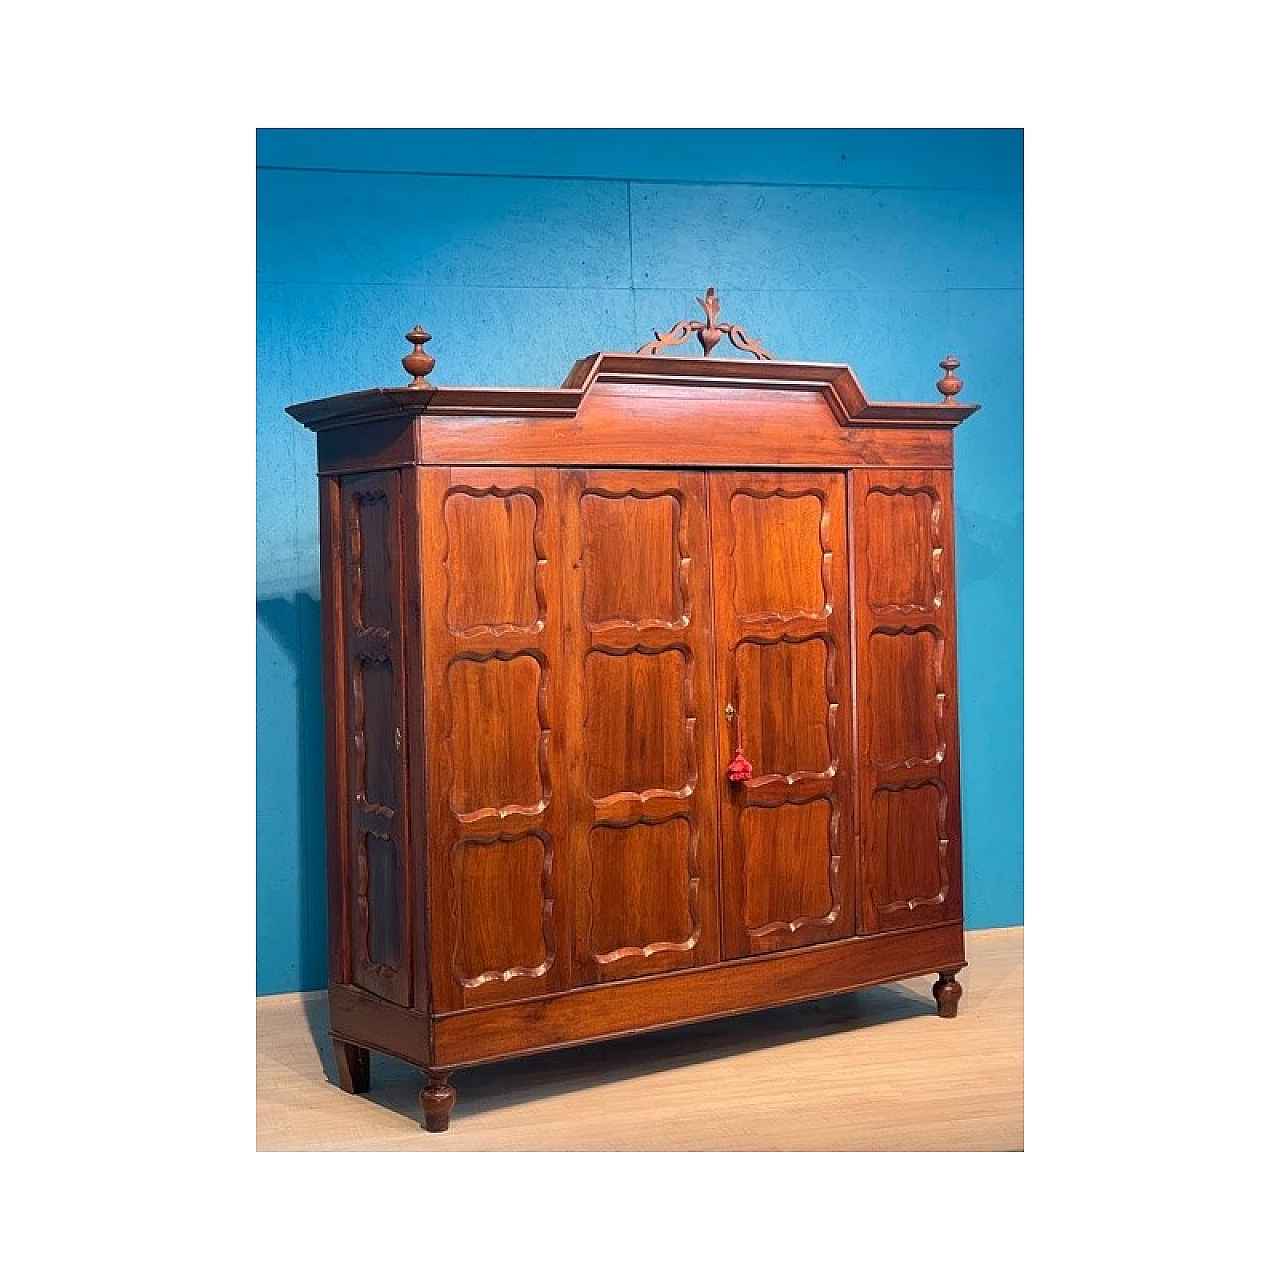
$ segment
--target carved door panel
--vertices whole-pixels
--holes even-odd
[[[566,685],[562,652],[559,480],[555,470],[480,468],[423,468],[419,474],[425,596],[423,627],[428,685],[427,762],[430,795],[429,854],[432,1007],[442,1013],[566,989],[571,976],[566,845],[567,804],[564,769]]]
[[[569,737],[570,841],[574,903],[575,983],[588,984],[710,963],[719,959],[718,866],[707,485],[706,473],[600,470],[563,472],[564,596]]]
[[[725,956],[740,957],[852,936],[854,926],[850,860],[841,851],[851,848],[854,794],[850,688],[850,644],[845,477],[843,472],[740,472],[711,474],[720,755],[721,759],[722,936]],[[751,780],[728,782],[724,772],[739,746],[754,768]]]
[[[960,919],[961,915],[959,789],[954,641],[954,578],[950,471],[871,470],[851,473],[855,557],[855,628],[859,674],[859,766],[863,819],[859,853],[859,933],[876,933]]]
[[[349,780],[348,816],[351,847],[346,851],[352,976],[354,984],[388,1001],[408,1007],[411,998],[410,865],[406,818],[406,773],[404,749],[404,635],[402,627],[402,516],[399,472],[387,471],[342,478],[341,491],[343,644],[348,655],[345,691],[345,774]]]

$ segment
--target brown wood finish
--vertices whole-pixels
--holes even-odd
[[[417,460],[417,433],[414,420],[409,416],[368,422],[318,433],[317,446],[320,474],[346,474],[414,464]]]
[[[402,541],[405,568],[404,579],[405,605],[404,616],[406,688],[405,707],[406,730],[405,737],[409,805],[408,832],[411,854],[411,898],[407,905],[414,942],[412,950],[412,1006],[424,1014],[431,1011],[429,956],[432,952],[428,898],[429,885],[427,859],[423,854],[431,831],[427,760],[428,723],[426,651],[424,621],[430,606],[424,601],[425,579],[423,553],[421,496],[415,472],[410,468],[400,471],[403,518]]]
[[[705,473],[594,470],[562,472],[567,723],[582,729],[571,736],[568,773],[573,807],[569,832],[574,902],[575,986],[712,963],[719,959],[718,859],[710,582],[710,547]]]
[[[520,1002],[440,1017],[436,1027],[435,1062],[451,1068],[546,1049],[758,1009],[946,969],[953,974],[963,965],[964,937],[958,924],[907,933],[855,939],[723,963],[712,967],[567,992],[544,1000]]]
[[[954,971],[945,971],[939,974],[939,980],[932,986],[932,993],[937,1004],[939,1017],[952,1018],[957,1016],[959,1000],[963,993],[961,985],[956,981]]]
[[[564,565],[559,473],[530,469],[425,468],[418,473],[425,597],[432,603],[424,622],[429,713],[426,764],[431,810],[426,851],[432,936],[430,961],[433,1010],[463,1009],[563,989],[572,983],[571,898],[567,842],[568,792],[565,770],[566,696],[561,593]]]
[[[346,748],[347,736],[345,680],[347,669],[345,643],[346,627],[343,538],[342,482],[338,477],[320,477],[319,509],[322,694],[326,726],[324,750],[326,765],[326,843],[328,951],[330,982],[347,983],[351,982],[350,911],[348,867],[350,842],[347,800]]]
[[[655,330],[655,341],[640,347],[638,354],[655,355],[672,346],[682,345],[692,336],[696,336],[703,349],[704,356],[708,356],[724,335],[728,336],[735,347],[750,353],[758,359],[772,360],[773,356],[757,341],[750,338],[739,326],[719,321],[720,300],[716,297],[714,287],[708,287],[705,295],[696,299],[704,314],[704,321],[682,320],[665,333]]]
[[[348,819],[350,839],[348,872],[353,983],[400,1006],[410,1004],[411,958],[409,905],[410,864],[406,804],[407,778],[404,757],[404,668],[400,477],[395,471],[348,477],[342,482],[344,589],[343,646],[348,659],[345,718],[348,728],[346,771],[350,786]]]
[[[331,981],[329,988],[332,1031],[335,1036],[350,1043],[377,1050],[423,1066],[429,1066],[433,1060],[432,1017],[380,999],[356,987]]]
[[[601,385],[572,423],[546,423],[544,431],[530,432],[528,419],[424,416],[417,421],[417,458],[443,463],[556,466],[703,467],[731,464],[739,467],[802,468],[899,465],[949,467],[952,460],[950,432],[924,428],[880,426],[853,432],[836,424],[824,397],[816,391],[774,391],[767,389],[674,388],[641,384],[626,387]],[[789,423],[785,434],[776,430],[780,417]]]
[[[456,1067],[933,973],[938,1013],[955,1016],[963,967],[950,432],[976,408],[957,404],[953,357],[944,362],[940,405],[870,402],[847,366],[611,354],[584,357],[558,390],[432,387],[425,330],[411,329],[405,367],[415,382],[291,407],[319,436],[330,910],[330,1009],[341,1087],[368,1088],[368,1050],[391,1053],[430,1072],[421,1100],[427,1128],[445,1130],[456,1095],[446,1076]],[[752,762],[749,779],[729,780],[737,748]]]
[[[849,937],[854,929],[850,860],[844,854],[853,824],[848,572],[844,473],[716,472],[711,477],[713,525],[720,754],[726,766],[739,746],[753,767],[748,782],[721,781],[722,921],[725,956],[744,956]]]
[[[859,853],[859,933],[926,926],[961,917],[958,727],[957,721],[951,473],[944,470],[852,472],[854,534],[861,830]]]
[[[427,1077],[427,1083],[420,1096],[424,1114],[424,1128],[430,1132],[447,1132],[451,1112],[456,1099],[456,1090],[448,1084],[448,1073],[429,1071]]]
[[[332,1040],[334,1047],[340,1087],[346,1092],[356,1094],[368,1092],[370,1085],[370,1053],[367,1049],[340,1039],[335,1036]]]

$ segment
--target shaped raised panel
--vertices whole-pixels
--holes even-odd
[[[424,785],[430,810],[422,829],[431,1010],[456,1012],[562,990],[570,983],[572,954],[567,809],[563,592],[566,557],[560,473],[540,468],[423,466],[414,473],[418,509],[417,536],[422,568],[421,611],[426,684]]]
[[[858,931],[865,934],[933,925],[961,918],[960,812],[947,798],[957,796],[960,783],[955,678],[954,557],[952,553],[952,476],[945,470],[884,470],[856,473],[851,479],[853,498],[852,527],[856,545],[855,627],[859,666],[857,689],[862,812],[859,841]]]
[[[521,978],[539,978],[549,970],[554,960],[552,869],[553,852],[550,839],[542,833],[483,841],[460,841],[452,850],[453,970],[457,982],[470,989]]]
[[[807,925],[832,923],[838,915],[837,873],[839,860],[833,809],[829,801],[821,799],[806,803],[745,807],[739,819],[744,866],[745,900],[744,922],[753,937],[778,932],[792,933]]]
[[[403,913],[401,895],[402,870],[395,841],[389,836],[368,832],[362,836],[358,866],[357,901],[358,926],[363,940],[362,952],[384,980],[405,963]]]
[[[619,655],[596,650],[588,651],[584,665],[586,791],[592,798],[602,799],[621,793],[667,792],[687,794],[696,777],[692,740],[693,724],[690,659],[682,650],[674,648],[655,653],[633,650]]]
[[[822,500],[816,493],[783,493],[753,490],[745,486],[734,493],[729,503],[733,542],[733,598],[736,611],[743,618],[767,616],[821,615],[830,611],[830,553],[829,519]]]
[[[850,712],[849,591],[846,509],[847,479],[843,473],[776,471],[712,475],[719,703],[733,712],[721,718],[719,755],[722,772],[740,748],[752,768],[750,779],[724,782],[721,816],[724,953],[729,958],[832,941],[853,933],[854,909],[850,878],[842,869],[836,831],[853,831],[854,778]]]
[[[642,822],[623,827],[595,825],[588,837],[589,901],[588,948],[595,963],[606,964],[630,957],[646,957],[665,951],[690,951],[698,941],[697,913],[698,881],[695,834],[689,820],[682,817],[656,823]]]
[[[742,641],[734,651],[736,703],[740,740],[760,779],[770,775],[826,774],[834,771],[833,734],[834,705],[833,652],[826,638],[817,637],[798,641]]]
[[[358,654],[353,662],[351,679],[353,692],[356,802],[365,808],[389,815],[398,807],[398,759],[394,735],[397,727],[397,682],[390,660],[375,660]]]
[[[398,531],[395,526],[388,493],[370,480],[368,488],[355,490],[349,534],[350,539],[349,562],[352,579],[352,623],[357,631],[379,628],[386,630],[393,626],[393,605],[399,590],[398,574],[393,558],[398,548]]]
[[[688,553],[681,546],[681,503],[675,494],[645,495],[631,491],[621,495],[589,490],[578,500],[581,536],[582,614],[588,624],[622,623],[637,626],[681,626],[688,621],[687,577]]]
[[[931,488],[873,486],[866,497],[868,576],[866,591],[869,606],[876,611],[930,611],[940,607],[942,600],[941,560],[942,552],[941,530],[942,508],[938,493]]]
[[[942,905],[948,896],[947,792],[941,781],[931,780],[923,783],[878,787],[872,795],[870,822],[870,900],[883,926],[885,917],[898,913],[910,915],[923,907]]]
[[[868,738],[871,757],[876,766],[912,767],[929,762],[940,763],[946,753],[943,732],[946,696],[942,686],[944,641],[934,628],[872,631],[868,644],[868,679],[870,687]]]
[[[447,681],[451,730],[448,746],[452,767],[450,802],[454,813],[463,821],[512,813],[536,813],[546,806],[551,790],[546,758],[550,728],[546,712],[546,670],[538,656],[524,654],[477,657],[460,656],[449,665]]]
[[[452,490],[444,502],[446,543],[445,560],[447,594],[446,617],[449,628],[457,635],[534,628],[545,621],[545,569],[539,503],[530,491],[495,489],[484,491]]]
[[[644,977],[719,961],[716,723],[713,681],[707,474],[664,470],[570,469],[561,474],[560,508],[564,513],[565,703],[570,821],[567,834],[574,919],[572,981],[580,986]]]

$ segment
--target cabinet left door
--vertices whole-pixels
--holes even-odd
[[[565,758],[558,472],[544,469],[427,467],[417,471],[421,556],[429,820],[427,833],[428,923],[432,1008],[440,1014],[564,990],[571,983]]]

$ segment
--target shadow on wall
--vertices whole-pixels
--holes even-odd
[[[257,603],[257,617],[292,663],[295,676],[292,685],[269,690],[269,704],[260,706],[259,715],[271,719],[294,714],[297,745],[297,813],[298,851],[296,867],[298,939],[297,990],[316,990],[327,986],[327,920],[323,710],[319,600],[308,594],[297,592],[290,597],[262,598]],[[289,842],[282,837],[276,848],[286,849]],[[264,940],[260,929],[259,947]]]

